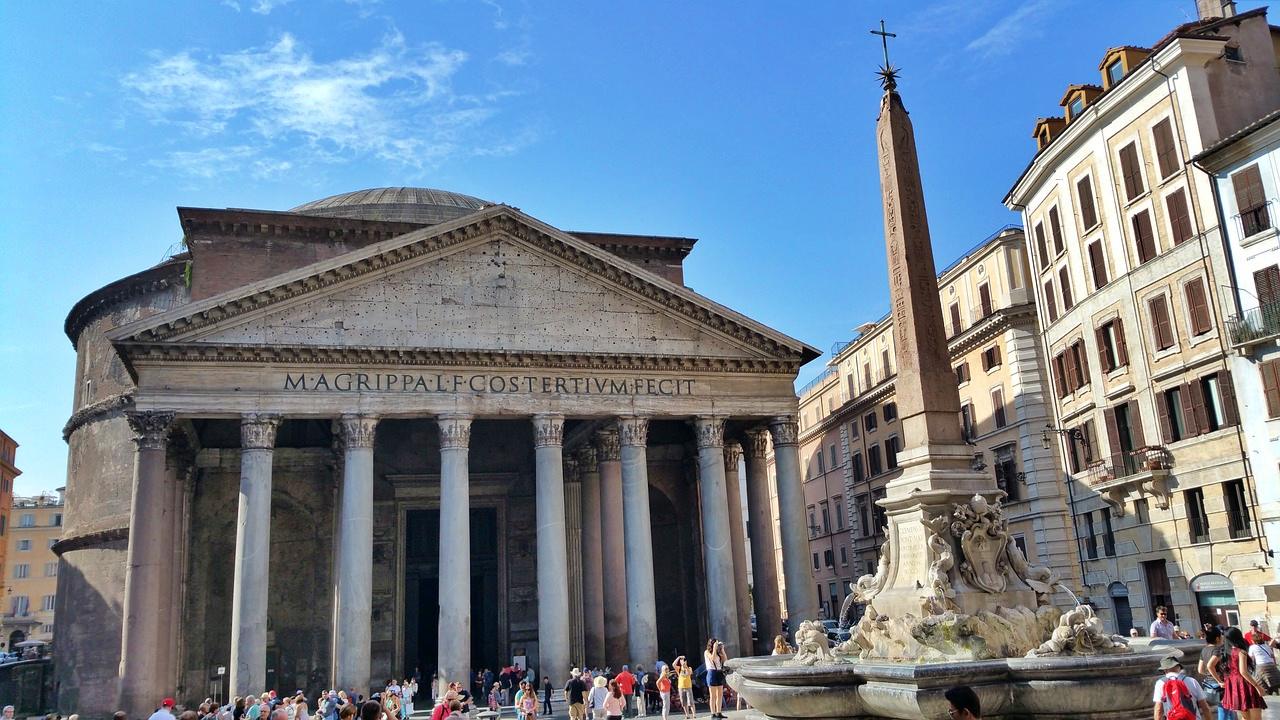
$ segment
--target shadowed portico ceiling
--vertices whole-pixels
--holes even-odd
[[[349,361],[383,364],[495,364],[513,366],[564,366],[630,369],[639,367],[758,372],[792,372],[821,353],[817,350],[580,239],[565,233],[506,205],[494,205],[446,223],[424,228],[123,326],[107,335],[132,369],[132,360],[150,358],[234,361],[324,362]],[[692,327],[726,347],[737,348],[726,356],[704,357],[650,353],[638,347],[622,353],[542,351],[435,347],[325,345],[321,343],[234,343],[210,337],[219,332],[305,300],[369,282],[415,265],[436,262],[473,247],[487,238],[499,238],[525,244],[619,294]]]

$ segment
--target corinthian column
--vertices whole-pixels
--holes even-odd
[[[757,624],[757,638],[754,650],[757,655],[770,654],[774,637],[782,633],[780,600],[776,564],[773,520],[769,497],[766,458],[768,447],[768,432],[760,427],[747,431],[744,457],[747,477],[746,485],[751,542],[752,594]]]
[[[566,540],[562,444],[564,418],[557,414],[544,414],[533,417],[535,456],[536,490],[538,612],[539,673],[550,678],[557,688],[567,681],[570,666],[569,647],[570,640],[567,549]]]
[[[793,633],[801,621],[818,618],[818,601],[810,564],[804,495],[798,450],[798,428],[794,416],[773,418],[769,425],[774,448],[787,612]]]
[[[126,572],[117,704],[121,709],[134,714],[150,711],[155,699],[172,690],[165,680],[174,673],[162,665],[163,650],[168,646],[170,628],[164,626],[166,591],[173,573],[170,530],[173,521],[170,489],[165,487],[167,479],[166,466],[168,434],[175,416],[172,412],[132,411],[125,414],[133,433],[136,448]]]
[[[333,650],[334,679],[337,687],[363,689],[370,686],[371,660],[371,627],[373,540],[373,450],[377,418],[364,415],[343,415],[339,423],[344,447],[343,482],[339,512],[339,525],[342,529],[334,576],[337,589],[335,611],[336,617]]]
[[[752,652],[750,621],[751,610],[747,579],[746,553],[739,470],[739,463],[742,453],[740,444],[734,443],[724,445],[724,466],[725,472],[730,536],[733,562],[735,595],[737,605],[740,652],[747,655]]]
[[[564,457],[564,506],[568,568],[569,612],[569,656],[573,664],[580,664],[585,656],[584,634],[583,580],[582,551],[582,485],[577,456],[571,454]]]
[[[601,485],[596,449],[590,445],[578,451],[578,463],[582,486],[582,540],[581,544],[582,568],[584,646],[585,663],[591,667],[604,667],[606,663],[605,642],[605,626],[602,529]]]
[[[624,500],[622,495],[619,437],[617,431],[611,429],[597,432],[596,436],[601,492],[601,522],[606,665],[616,669],[629,662],[628,620],[626,562],[627,549],[624,543]]]
[[[722,641],[730,657],[741,655],[740,638],[737,627],[738,615],[726,481],[723,437],[724,417],[698,417],[694,423],[697,438],[703,535],[709,621],[711,634]]]
[[[438,649],[439,680],[442,687],[451,680],[468,685],[471,669],[469,491],[469,469],[468,460],[471,416],[452,414],[439,416],[438,421],[441,455],[440,484],[440,527]]]
[[[654,573],[646,447],[649,421],[647,417],[628,417],[619,419],[622,493],[625,510],[624,526],[627,608],[629,623],[629,658],[632,662],[648,666],[658,659]]]
[[[261,692],[266,683],[266,655],[268,612],[268,588],[273,451],[276,433],[280,420],[278,415],[246,414],[241,421],[241,474],[234,562],[230,682],[229,694],[233,696]]]

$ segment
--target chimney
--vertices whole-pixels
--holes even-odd
[[[1235,15],[1235,0],[1196,0],[1198,16],[1200,20],[1205,20],[1217,18],[1231,17]]]

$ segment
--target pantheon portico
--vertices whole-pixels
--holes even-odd
[[[816,617],[796,435],[794,378],[816,350],[698,295],[683,285],[682,262],[695,243],[688,239],[561,231],[508,206],[432,189],[392,188],[337,195],[286,212],[178,208],[187,251],[90,294],[71,311],[66,329],[78,351],[76,410],[66,426],[71,466],[57,610],[60,702],[90,716],[119,708],[137,714],[165,695],[199,700],[217,687],[227,696],[273,689],[367,688],[416,668],[453,680],[518,659],[560,684],[573,664],[620,665],[696,654],[710,634],[723,639],[731,655],[760,653],[781,627],[766,453],[775,454],[786,604],[792,616]],[[747,619],[754,607],[760,637],[753,649]],[[752,553],[742,541],[744,503]]]

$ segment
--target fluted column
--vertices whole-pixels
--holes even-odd
[[[539,671],[542,676],[550,677],[555,687],[561,687],[567,680],[570,667],[568,573],[565,517],[562,445],[564,418],[557,414],[540,414],[533,418],[535,454],[536,491],[538,614]]]
[[[798,427],[794,417],[786,416],[772,419],[769,426],[773,442],[776,473],[787,612],[793,633],[801,621],[819,617],[817,595],[811,570],[804,495],[798,449]]]
[[[605,640],[605,619],[601,490],[600,476],[596,447],[588,446],[578,451],[578,463],[582,486],[582,540],[581,544],[582,566],[584,647],[585,663],[591,667],[604,667],[606,663]]]
[[[780,596],[776,566],[773,519],[770,504],[766,458],[769,444],[769,433],[761,427],[747,431],[744,456],[747,477],[746,486],[751,543],[752,595],[757,625],[757,637],[754,649],[756,655],[765,655],[771,653],[773,638],[782,633]]]
[[[268,590],[273,453],[276,433],[280,420],[278,415],[246,414],[241,420],[241,473],[234,559],[230,684],[229,694],[233,696],[261,692],[266,683],[266,655],[268,612]]]
[[[626,563],[627,548],[624,543],[624,500],[622,491],[619,436],[615,429],[598,431],[596,437],[601,493],[601,515],[604,615],[606,664],[615,669],[630,662],[629,651]]]
[[[564,457],[564,474],[565,482],[563,511],[565,515],[568,568],[569,608],[569,650],[571,664],[577,665],[582,663],[585,656],[584,629],[582,542],[582,485],[577,456],[571,454]]]
[[[737,603],[740,652],[744,654],[752,654],[750,619],[751,608],[747,577],[745,534],[739,471],[739,463],[742,453],[741,446],[736,443],[724,445],[724,465],[726,481],[727,505],[734,573],[735,598]]]
[[[468,460],[471,419],[469,415],[451,414],[438,417],[441,459],[440,468],[440,504],[438,662],[440,685],[455,680],[469,686],[471,674],[470,562],[469,493],[469,464]]]
[[[629,658],[633,664],[651,666],[658,658],[654,566],[647,466],[647,440],[649,419],[645,417],[627,417],[619,419],[620,450],[623,500],[625,509],[624,525],[625,565],[629,627]]]
[[[165,681],[172,673],[162,666],[168,641],[164,609],[171,575],[174,571],[168,530],[173,520],[170,490],[166,489],[166,462],[168,434],[175,417],[173,412],[153,411],[126,412],[126,419],[134,433],[136,449],[131,505],[131,523],[128,542],[117,704],[121,709],[134,714],[150,711],[155,699],[172,690]]]
[[[741,655],[740,638],[737,627],[738,617],[726,482],[723,435],[724,417],[698,417],[694,423],[698,445],[699,477],[709,620],[711,634],[722,641],[730,657]]]
[[[370,687],[371,652],[373,538],[373,451],[377,418],[365,415],[343,415],[339,422],[343,440],[343,486],[339,511],[339,525],[342,529],[334,577],[336,586],[336,633],[333,644],[335,681],[337,687],[364,690]]]

